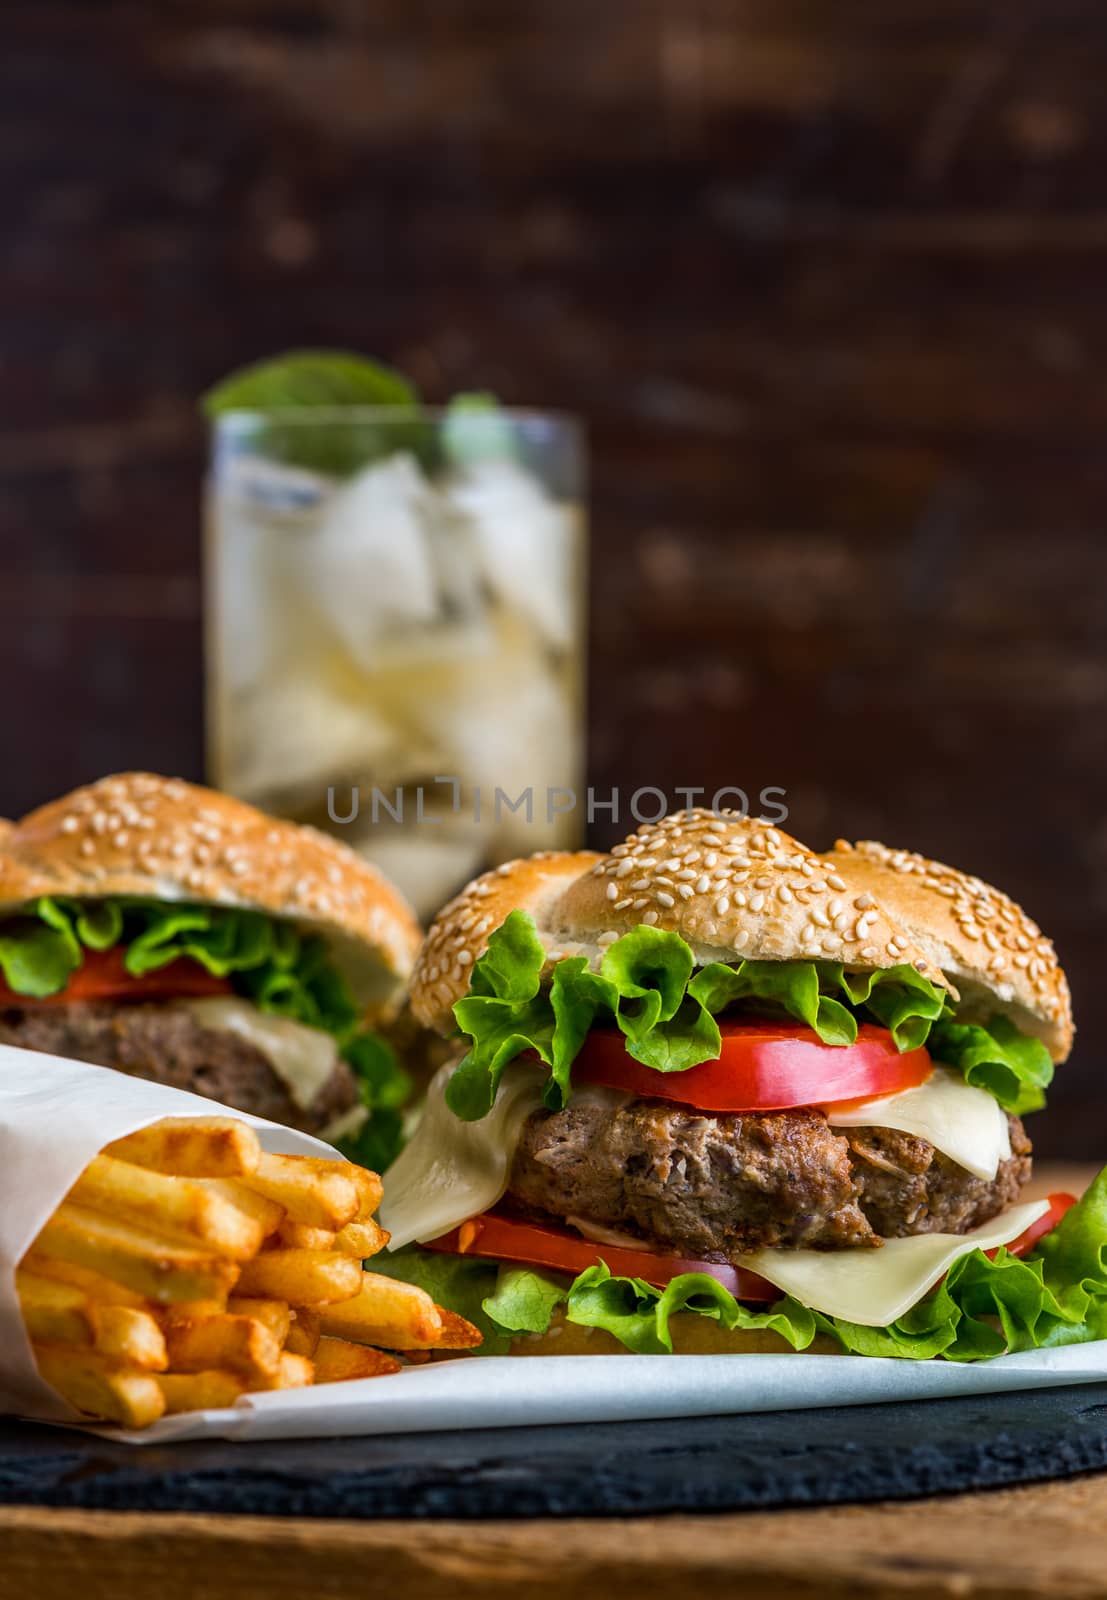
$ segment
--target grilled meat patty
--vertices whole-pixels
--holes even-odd
[[[663,1101],[590,1094],[557,1112],[535,1111],[525,1125],[510,1174],[509,1203],[543,1218],[578,1219],[636,1237],[670,1252],[705,1258],[730,1258],[766,1246],[837,1248],[876,1245],[880,1238],[931,1232],[965,1232],[1010,1206],[1030,1174],[1030,1144],[1018,1118],[1009,1117],[1012,1152],[990,1183],[976,1178],[920,1138],[883,1128],[833,1129],[817,1109],[713,1115]]]
[[[342,1060],[308,1110],[298,1105],[265,1054],[250,1042],[226,1030],[204,1026],[186,1007],[167,1003],[77,1002],[46,1007],[0,1008],[0,1043],[85,1061],[205,1096],[284,1125],[315,1133],[357,1102],[357,1090],[349,1068]]]

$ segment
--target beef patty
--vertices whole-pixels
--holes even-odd
[[[991,1181],[979,1180],[919,1137],[881,1128],[834,1130],[817,1109],[751,1113],[708,1114],[660,1100],[629,1099],[590,1093],[557,1112],[537,1111],[527,1120],[510,1173],[509,1203],[544,1218],[579,1219],[624,1233],[678,1254],[728,1259],[764,1246],[841,1248],[879,1244],[881,1238],[933,1232],[966,1232],[1010,1206],[1030,1175],[1030,1144],[1018,1118],[1009,1117],[1012,1153]]]
[[[0,1008],[0,1043],[89,1062],[205,1096],[281,1124],[315,1133],[357,1102],[357,1090],[348,1066],[342,1061],[307,1111],[296,1103],[266,1056],[248,1041],[228,1031],[203,1026],[186,1007],[167,1003],[76,1002],[45,1007]]]

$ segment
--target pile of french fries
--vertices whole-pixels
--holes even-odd
[[[478,1331],[415,1287],[363,1269],[363,1261],[382,1249],[390,1236],[372,1219],[383,1192],[377,1175],[344,1161],[267,1154],[252,1129],[231,1117],[165,1120],[112,1143],[90,1163],[38,1235],[16,1272],[17,1295],[40,1374],[73,1406],[91,1417],[141,1429],[167,1413],[231,1405],[240,1394],[391,1374],[406,1362],[428,1361],[432,1352],[468,1349],[480,1343]]]

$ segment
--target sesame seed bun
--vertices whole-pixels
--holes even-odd
[[[223,793],[144,773],[111,776],[48,804],[0,832],[0,915],[9,915],[39,896],[65,896],[87,900],[121,896],[256,910],[322,934],[363,1005],[384,1005],[409,975],[419,942],[419,927],[403,898],[373,866],[341,843],[313,829],[277,820]]]
[[[1067,1058],[1074,1034],[1069,987],[1053,947],[1035,923],[1008,896],[978,878],[906,850],[894,849],[874,841],[838,842],[822,859],[850,882],[868,890],[906,930],[931,961],[940,966],[961,992],[960,1017],[983,1020],[999,1011],[1011,1018],[1022,1031],[1043,1039],[1056,1062]]]
[[[640,924],[678,932],[690,944],[698,964],[719,960],[834,960],[860,971],[907,964],[956,997],[955,988],[907,929],[863,886],[769,822],[695,809],[644,826],[608,854],[549,854],[511,863],[479,878],[443,910],[430,931],[412,979],[412,1006],[419,1020],[447,1032],[452,1024],[451,1007],[467,991],[470,969],[510,910],[520,908],[532,914],[551,963],[581,953],[596,962],[605,946]]]

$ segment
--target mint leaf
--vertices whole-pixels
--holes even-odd
[[[517,439],[510,420],[495,397],[488,392],[457,395],[451,402],[442,425],[441,444],[446,460],[454,466],[468,467],[492,460],[515,460],[518,456]]]

